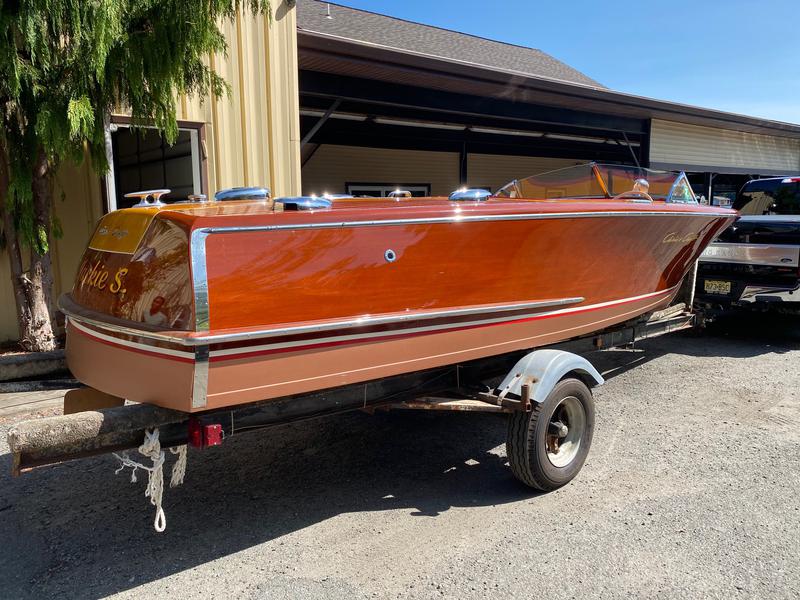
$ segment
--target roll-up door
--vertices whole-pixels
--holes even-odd
[[[800,139],[751,133],[653,119],[651,124],[650,163],[655,168],[681,168],[686,170],[755,173],[795,173],[800,171]]]

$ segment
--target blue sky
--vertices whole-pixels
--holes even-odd
[[[613,89],[630,93],[800,124],[800,3],[796,0],[670,0],[539,1],[528,0],[337,0],[337,3],[503,41],[541,49]]]

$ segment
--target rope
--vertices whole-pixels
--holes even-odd
[[[170,448],[170,452],[178,457],[172,469],[170,480],[170,487],[175,488],[183,483],[186,469],[187,459],[187,445],[184,444],[176,448]]]
[[[151,460],[152,465],[148,466],[130,458],[127,452],[121,454],[113,453],[120,462],[120,467],[114,471],[116,475],[127,467],[131,467],[131,483],[137,483],[136,471],[141,468],[148,473],[148,480],[145,490],[145,497],[149,498],[152,505],[156,507],[156,513],[154,521],[154,527],[157,532],[163,532],[166,527],[166,520],[165,513],[162,507],[163,487],[163,467],[165,460],[165,452],[161,450],[158,428],[145,430],[144,441],[138,449],[139,453]],[[183,483],[187,460],[187,446],[183,445],[176,448],[170,448],[170,453],[178,455],[176,462],[173,466],[170,481],[170,487],[175,487]]]

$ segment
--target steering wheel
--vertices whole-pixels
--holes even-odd
[[[612,198],[613,200],[626,199],[643,199],[653,203],[653,199],[648,193],[639,191],[634,191],[630,190],[617,195]]]

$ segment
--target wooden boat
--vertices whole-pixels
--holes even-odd
[[[512,182],[493,195],[477,190],[458,191],[449,197],[369,199],[267,198],[162,205],[157,199],[162,191],[142,193],[139,205],[104,216],[85,253],[72,293],[63,295],[59,305],[67,316],[67,361],[79,381],[111,395],[189,412],[198,412],[350,384],[550,344],[599,330],[667,305],[701,251],[735,219],[736,211],[698,205],[685,175],[590,164]]]

